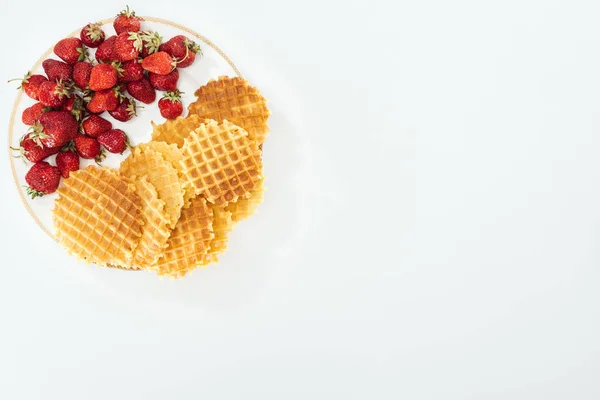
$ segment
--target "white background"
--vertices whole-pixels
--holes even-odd
[[[345,1],[238,1],[143,2],[129,4],[141,14],[158,16],[190,26],[216,42],[270,101],[272,134],[265,148],[272,184],[259,213],[236,231],[221,265],[197,272],[182,281],[160,280],[149,274],[98,269],[79,264],[48,238],[28,216],[12,183],[6,151],[0,152],[1,175],[0,399],[598,399],[600,395],[600,88],[600,4],[590,1]],[[1,80],[22,75],[51,44],[86,21],[110,17],[124,7],[113,0],[84,4],[59,1],[22,8],[3,0],[0,21],[2,47]],[[13,85],[0,90],[0,119],[6,127],[15,93]]]

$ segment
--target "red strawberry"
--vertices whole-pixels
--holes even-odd
[[[119,82],[130,82],[139,80],[144,77],[144,71],[141,65],[141,60],[132,60],[122,64],[118,69],[119,75]]]
[[[141,38],[139,34],[135,32],[123,32],[117,36],[114,46],[114,50],[118,60],[122,62],[136,59],[139,55],[142,49],[143,43]]]
[[[74,116],[77,121],[81,121],[84,116],[85,112],[85,105],[84,100],[80,95],[75,95],[67,99],[67,100],[60,109],[65,111],[69,111]]]
[[[125,10],[121,11],[117,16],[113,23],[113,26],[117,34],[120,34],[124,32],[136,32],[140,30],[141,25],[140,18],[136,17],[134,11],[130,11],[128,5]]]
[[[151,85],[147,78],[142,79],[134,82],[129,82],[127,85],[127,90],[131,96],[140,101],[147,104],[150,104],[154,102],[156,98],[156,93],[154,89]]]
[[[83,121],[82,126],[83,130],[85,134],[91,137],[98,137],[98,135],[102,133],[112,129],[112,123],[109,121],[95,114],[91,114]]]
[[[13,79],[8,82],[17,80],[21,80],[21,84],[17,89],[23,89],[26,94],[31,98],[38,101],[38,95],[40,85],[48,80],[45,76],[41,75],[32,75],[29,71],[22,79]]]
[[[111,36],[104,41],[98,48],[95,55],[96,60],[99,62],[109,63],[118,59],[114,50],[114,44],[116,40],[117,36]]]
[[[98,163],[104,158],[99,142],[94,138],[86,137],[82,135],[78,135],[74,140],[75,147],[77,151],[82,158],[89,159],[95,159]]]
[[[179,77],[179,73],[177,68],[170,73],[166,75],[158,75],[153,73],[149,73],[149,79],[151,84],[156,90],[165,91],[173,91],[177,90],[177,85]]]
[[[48,148],[59,147],[65,144],[77,136],[79,126],[74,116],[69,111],[49,111],[42,114],[39,119],[32,128],[33,134],[29,137],[37,143],[42,145]]]
[[[72,78],[73,68],[72,66],[64,62],[52,59],[46,59],[42,64],[44,70],[48,78],[48,80],[53,81],[61,80],[65,81]]]
[[[143,68],[148,71],[160,75],[167,75],[176,67],[176,63],[172,56],[166,52],[160,51],[150,55],[143,60],[142,65]]]
[[[143,45],[141,53],[141,57],[144,58],[158,51],[160,46],[162,42],[162,38],[158,32],[147,31],[141,32],[141,36]]]
[[[95,92],[91,100],[88,104],[88,110],[93,113],[100,113],[104,111],[111,111],[117,108],[119,104],[119,101],[117,95],[113,89],[100,90],[102,91]]]
[[[43,112],[47,111],[46,106],[39,102],[24,110],[22,116],[22,122],[26,125],[30,126],[34,125],[36,120],[40,117]]]
[[[66,151],[64,152],[59,152],[56,157],[56,162],[57,166],[60,171],[63,178],[68,178],[70,173],[79,169],[80,165],[79,155],[72,151]]]
[[[98,142],[104,146],[109,152],[116,154],[121,154],[127,149],[128,145],[128,139],[126,134],[122,130],[118,129],[114,129],[103,133],[98,136]]]
[[[83,62],[78,62],[74,65],[73,70],[73,80],[78,87],[82,90],[84,90],[88,87],[92,68],[92,64],[88,62],[82,61]]]
[[[112,88],[116,85],[117,81],[117,71],[112,65],[108,64],[99,64],[92,67],[89,83],[89,88],[94,91],[98,91]]]
[[[51,155],[58,153],[60,151],[60,147],[48,148],[44,146],[40,146],[35,140],[31,138],[33,132],[27,134],[21,139],[19,148],[10,148],[16,151],[19,151],[20,155],[19,157],[23,157],[32,162],[35,163],[44,159],[45,159]]]
[[[122,122],[126,122],[132,119],[136,114],[136,103],[131,98],[124,96],[121,101],[118,107],[114,110],[110,111],[110,115],[117,120]]]
[[[26,190],[28,195],[32,198],[40,197],[46,194],[54,193],[58,187],[61,175],[60,170],[56,167],[51,165],[44,161],[40,161],[33,165],[26,175],[25,179],[29,186]]]
[[[97,23],[90,23],[83,28],[80,34],[80,38],[84,44],[88,47],[92,48],[96,48],[104,41],[105,37],[105,33],[101,28],[101,24]]]
[[[39,101],[43,104],[48,107],[56,108],[62,106],[66,101],[69,95],[69,89],[60,80],[57,82],[51,81],[47,81],[42,84],[38,93]]]
[[[82,42],[79,38],[67,38],[61,40],[55,45],[54,49],[54,53],[60,58],[67,63],[73,65],[78,61],[82,61],[88,57],[86,49]]]
[[[178,117],[182,114],[183,110],[181,99],[181,95],[182,93],[177,90],[170,92],[165,93],[165,94],[161,100],[159,100],[158,105],[160,112],[163,117],[167,119],[174,119]]]
[[[202,53],[199,45],[185,36],[183,35],[178,35],[163,44],[160,50],[168,53],[174,57],[178,63],[176,67],[184,68],[192,64],[195,59],[196,53]]]

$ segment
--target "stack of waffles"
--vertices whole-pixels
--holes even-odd
[[[234,224],[254,214],[263,197],[262,146],[269,132],[267,121],[270,114],[263,95],[242,78],[221,77],[196,90],[196,102],[190,105],[188,117],[168,121],[161,125],[154,125],[151,142],[136,146],[117,170],[92,166],[72,173],[60,189],[53,213],[58,241],[72,254],[88,262],[130,269],[141,269],[172,277],[181,277],[196,268],[218,261],[218,256],[227,249],[228,235]]]

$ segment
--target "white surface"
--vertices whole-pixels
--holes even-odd
[[[600,228],[600,52],[599,3],[590,1],[460,1],[237,2],[191,2],[171,8],[156,1],[130,5],[141,14],[158,16],[192,27],[216,42],[271,101],[273,132],[266,147],[275,177],[259,214],[234,232],[230,249],[219,267],[196,272],[183,281],[161,281],[148,274],[86,268],[70,258],[28,218],[13,187],[5,151],[0,152],[3,197],[0,217],[3,257],[0,290],[0,398],[15,399],[483,399],[599,399],[600,345]],[[69,10],[66,2],[28,13],[27,24],[38,28],[22,30],[22,10],[3,8],[0,23],[6,53],[14,56],[0,64],[2,80],[21,75],[50,44],[39,36],[58,38],[84,22],[116,13],[123,5],[110,0]],[[7,124],[14,93],[8,84],[1,94],[0,115]],[[75,22],[57,26],[59,16]]]
[[[205,84],[211,79],[216,79],[220,76],[236,76],[235,70],[221,54],[207,43],[183,30],[162,22],[144,21],[141,26],[141,30],[151,30],[161,34],[165,42],[176,35],[185,35],[196,42],[201,47],[202,55],[197,57],[194,63],[187,67],[179,69],[179,78],[176,87],[183,93],[181,97],[184,105],[184,112],[183,116],[187,116],[187,107],[197,98],[193,95],[199,87]],[[152,128],[151,121],[161,125],[165,120],[160,114],[158,103],[165,92],[157,91],[155,101],[150,105],[135,101],[138,107],[136,116],[125,123],[118,121],[105,112],[102,116],[110,121],[115,129],[121,129],[128,134],[130,144],[134,146],[151,140]],[[32,199],[27,195],[26,200],[32,212],[46,230],[54,235],[55,231],[51,211],[59,194],[55,193],[38,198]],[[21,116],[24,110],[37,102],[24,94],[17,104],[11,147],[18,148],[22,136],[28,131],[29,127],[22,123]],[[26,191],[22,185],[26,185],[25,177],[32,164],[23,162],[19,159],[13,159],[18,182],[21,190]],[[107,157],[101,162],[103,166],[118,168],[121,162],[130,155],[130,151],[126,150],[123,154],[113,154],[107,153]],[[116,33],[111,22],[102,26],[107,38]],[[87,160],[81,159],[80,168],[95,164],[95,160]],[[45,74],[41,64],[37,69],[29,69],[32,74]],[[88,49],[90,57],[94,58],[96,49]],[[47,161],[55,165],[55,156],[50,156]],[[57,56],[52,53],[48,58],[60,60]]]

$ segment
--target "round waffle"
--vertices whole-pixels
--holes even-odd
[[[132,256],[141,235],[141,203],[132,186],[115,170],[91,166],[84,169],[72,172],[58,191],[59,196],[55,202],[53,217],[58,241],[72,254],[86,261],[104,265],[111,264],[130,268]]]
[[[266,105],[266,100],[257,88],[251,86],[244,78],[221,76],[216,80],[212,80],[194,92],[198,99],[188,107],[190,115],[194,114],[207,119],[213,119],[219,122],[227,120],[243,128],[248,132],[249,138],[260,144],[264,142],[269,132],[268,124],[267,124],[270,113]]]
[[[184,144],[182,148],[183,158],[182,162],[184,175],[190,185],[194,188],[197,195],[202,195],[211,203],[221,205],[236,201],[240,197],[248,197],[262,177],[262,167],[261,152],[257,143],[249,139],[245,130],[227,121],[221,123],[211,120],[201,125],[184,140]]]

